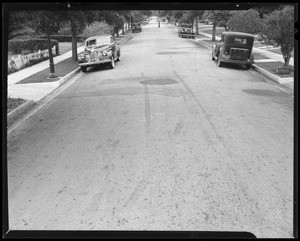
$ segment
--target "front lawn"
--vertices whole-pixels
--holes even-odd
[[[254,63],[258,66],[264,69],[273,74],[282,78],[287,78],[294,77],[294,67],[290,65],[288,67],[291,69],[290,74],[286,75],[281,74],[277,74],[276,69],[284,65],[283,63],[278,61],[279,62],[270,62]]]
[[[69,73],[78,68],[79,66],[77,61],[72,60],[72,57],[71,57],[56,64],[55,65],[55,75],[59,76],[60,77],[64,76]],[[57,79],[47,79],[47,76],[48,78],[50,72],[49,68],[46,69],[41,71],[22,80],[17,83],[17,84],[36,83],[48,82],[57,81]]]

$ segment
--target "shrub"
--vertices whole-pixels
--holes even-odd
[[[29,62],[28,62],[23,66],[22,67],[17,69],[17,68],[14,67],[14,66],[9,69],[8,70],[8,75],[23,69],[31,66],[41,62],[49,59],[49,57],[43,57],[40,59],[30,59]]]
[[[257,41],[262,42],[263,41],[263,37],[262,36],[258,36],[257,39]]]
[[[108,23],[102,22],[93,22],[95,23],[91,24],[83,30],[82,37],[85,38],[86,38],[99,35],[111,34],[113,31],[112,27],[107,24]]]
[[[51,35],[51,39],[57,40],[59,42],[72,42],[72,35]],[[77,36],[77,41],[81,42],[83,41],[83,37],[81,36]],[[46,36],[41,36],[41,38],[46,38]]]
[[[71,31],[71,27],[62,27],[64,28],[60,28],[59,32],[58,30],[59,34],[60,35],[71,35],[72,34]]]
[[[227,25],[231,31],[235,31],[249,33],[253,34],[258,33],[261,31],[262,26],[262,22],[259,16],[259,12],[257,10],[249,9],[251,10],[237,11],[233,11],[231,16],[227,24]]]
[[[25,28],[17,29],[10,33],[9,39],[25,39],[32,38],[37,36],[35,32],[32,28],[27,27]]]
[[[263,29],[263,33],[267,36],[268,40],[281,47],[281,50],[286,67],[288,66],[291,56],[291,54],[294,48],[294,40],[295,42],[294,35],[294,7],[287,6],[280,10],[276,10],[267,15],[264,21]]]
[[[34,39],[15,39],[9,40],[8,47],[8,51],[14,54],[18,54],[22,53],[22,51],[26,50],[32,52],[36,52],[40,50],[43,50],[48,49],[48,44],[47,39],[43,39],[38,38]],[[51,40],[51,47],[56,46],[56,55],[60,54],[59,53],[59,42],[56,40]]]
[[[26,55],[31,53],[31,51],[27,49],[26,50],[22,50],[21,53],[22,55]]]

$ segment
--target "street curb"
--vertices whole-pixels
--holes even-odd
[[[66,75],[57,81],[58,84],[56,88],[52,91],[46,95],[41,99],[39,101],[35,102],[31,100],[26,102],[7,114],[7,126],[11,126],[13,124],[18,120],[20,116],[29,112],[32,108],[34,106],[40,103],[48,96],[54,91],[64,84],[69,80],[75,76],[75,75],[81,71],[80,67],[79,67]]]
[[[262,68],[257,66],[257,65],[254,64],[250,67],[254,70],[269,78],[286,88],[288,88],[282,84],[284,83],[286,79],[294,79],[292,78],[280,78],[280,77],[273,74]]]
[[[118,44],[120,44],[127,40],[129,37],[130,36],[132,35],[132,32],[127,35],[127,36],[122,39],[121,40]]]
[[[9,126],[13,124],[20,116],[26,112],[27,112],[37,103],[31,100],[29,101],[27,101],[13,110],[9,113],[7,115],[7,126]]]
[[[201,44],[210,49],[213,47],[209,44],[199,39],[195,38],[195,40],[199,42]]]
[[[58,87],[62,85],[73,77],[82,70],[81,69],[79,66],[78,68],[69,73],[63,77],[59,80],[59,84]]]

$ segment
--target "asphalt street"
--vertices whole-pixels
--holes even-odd
[[[293,236],[293,96],[264,81],[259,73],[236,66],[218,67],[216,62],[211,60],[211,51],[191,39],[179,38],[176,31],[169,25],[162,23],[160,29],[155,22],[144,25],[142,33],[134,33],[121,47],[121,61],[117,62],[114,70],[105,66],[89,69],[68,88],[16,129],[8,138],[8,150],[9,230],[159,230],[198,231],[248,231],[260,238],[288,238]]]

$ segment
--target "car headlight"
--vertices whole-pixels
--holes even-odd
[[[83,54],[79,54],[78,57],[80,59],[82,59],[86,56]]]
[[[107,56],[107,52],[105,51],[103,51],[102,54],[103,56]]]

